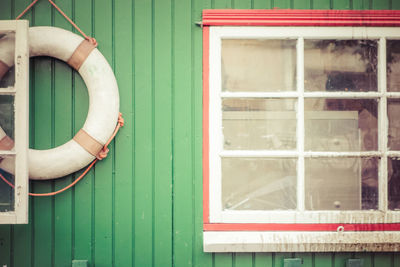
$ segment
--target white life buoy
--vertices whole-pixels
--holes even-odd
[[[113,72],[106,59],[94,46],[90,48],[90,42],[69,31],[54,27],[30,27],[29,32],[29,42],[30,57],[39,56],[49,56],[67,62],[77,70],[83,79],[88,89],[89,97],[89,111],[83,127],[72,140],[55,148],[44,150],[29,149],[29,175],[30,179],[42,180],[62,177],[79,170],[95,159],[96,153],[107,142],[114,130],[119,116],[119,96],[117,83]],[[14,49],[14,44],[3,37],[0,41],[0,63],[11,67],[13,63],[12,57]],[[8,158],[4,158],[0,163],[0,168],[14,174],[14,163]],[[0,140],[6,137],[4,131],[0,129]]]

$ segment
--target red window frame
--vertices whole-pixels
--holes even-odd
[[[312,27],[325,26],[340,26],[359,27],[363,26],[378,27],[389,27],[400,26],[400,10],[366,10],[362,11],[348,10],[302,10],[274,9],[272,10],[204,10],[202,23],[203,29],[203,231],[302,231],[306,232],[319,231],[336,231],[340,226],[345,231],[400,231],[400,223],[360,223],[356,224],[346,223],[312,223],[308,224],[302,223],[211,223],[209,217],[209,146],[209,26],[308,26]]]

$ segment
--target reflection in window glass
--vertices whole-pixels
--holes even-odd
[[[388,158],[388,208],[391,210],[400,210],[400,159],[398,158]]]
[[[388,99],[387,105],[388,111],[388,120],[389,124],[388,131],[388,146],[389,150],[400,150],[400,121],[399,117],[400,111],[400,99]]]
[[[13,32],[0,32],[0,55],[2,60],[0,62],[0,88],[13,87],[15,82],[14,65],[14,61],[15,33]],[[8,50],[6,49],[11,48]]]
[[[317,99],[305,99],[305,149],[315,151],[335,151],[339,152],[348,151],[372,151],[378,149],[377,118],[377,100],[373,99],[333,99],[319,98]]]
[[[378,172],[379,158],[353,158],[314,158],[305,160],[305,206],[307,210],[366,210],[378,208]]]
[[[304,63],[304,79],[305,91],[354,91],[358,92],[369,91],[377,91],[377,41],[373,40],[305,40]]]
[[[297,101],[294,99],[223,99],[222,103],[223,113],[223,123],[222,121],[224,140],[224,149],[231,150],[288,150],[296,148],[296,115],[295,110]]]
[[[14,211],[14,189],[2,180],[0,178],[0,212]],[[6,172],[2,169],[0,169],[0,174],[12,184],[14,185],[15,184],[14,175],[11,174]],[[6,157],[13,157],[11,156],[1,156],[0,154],[0,161],[1,161]]]
[[[281,210],[294,209],[297,207],[296,202],[296,159],[277,159],[255,158],[222,158],[222,205],[224,210]]]
[[[400,90],[400,40],[387,40],[387,74],[387,91],[392,92],[399,92]]]
[[[266,92],[279,91],[292,91],[296,90],[296,40],[269,40],[247,39],[222,39],[222,91],[243,92],[253,92],[262,91]]]
[[[0,133],[1,139],[3,138],[5,134],[12,139],[14,139],[14,96],[10,95],[0,95]],[[5,148],[0,148],[0,150],[3,149]]]

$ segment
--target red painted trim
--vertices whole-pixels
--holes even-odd
[[[203,222],[208,224],[209,220],[209,27],[204,27],[203,30]]]
[[[377,27],[388,26],[400,26],[400,10],[293,10],[289,9],[255,10],[236,10],[230,9],[228,10],[203,10],[203,25],[208,26],[373,26]]]
[[[203,227],[204,231],[337,231],[338,227],[343,226],[345,231],[400,231],[400,223],[382,224],[336,224],[305,224],[301,223],[297,224],[278,224],[274,223],[268,224],[256,224],[258,223],[250,224],[217,224],[219,223],[209,224],[205,223]]]

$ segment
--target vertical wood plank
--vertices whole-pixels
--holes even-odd
[[[290,6],[291,4],[291,0],[273,0],[273,7],[276,8],[282,9],[286,9],[292,7]]]
[[[390,0],[372,0],[372,9],[377,10],[379,10],[390,9]]]
[[[153,129],[153,108],[152,103],[153,99],[152,76],[152,1],[134,1],[134,23],[135,27],[134,31],[135,45],[134,49],[135,65],[135,96],[134,100],[135,110],[135,152],[134,156],[135,198],[135,220],[134,224],[135,238],[135,251],[134,266],[150,266],[154,263],[153,260],[154,253],[153,248],[153,188]]]
[[[386,266],[391,267],[393,262],[393,254],[391,253],[374,253],[374,257],[373,266]]]
[[[115,191],[114,182],[115,178],[114,173],[114,162],[113,158],[114,150],[113,142],[109,147],[110,150],[107,157],[95,166],[95,173],[94,224],[94,251],[95,255],[94,264],[98,265],[113,266],[115,261],[114,254],[114,221]],[[98,48],[112,68],[113,66],[113,47],[114,43],[113,34],[113,22],[112,17],[113,15],[114,1],[104,0],[96,0],[94,3],[94,16],[93,20],[94,26],[94,34],[96,39],[99,44]]]
[[[34,70],[34,91],[32,96],[35,102],[34,109],[34,121],[29,121],[34,130],[34,148],[39,149],[47,149],[51,147],[54,130],[52,123],[52,113],[53,111],[52,98],[54,92],[52,63],[54,60],[47,58],[37,58],[33,60]],[[54,223],[53,219],[54,213],[54,197],[40,197],[32,200],[33,208],[33,262],[34,266],[50,266],[54,265]],[[34,24],[37,26],[48,26],[52,24],[52,16],[47,2],[38,2],[35,7],[34,12],[35,19]],[[38,193],[45,192],[49,192],[53,190],[53,183],[37,181],[32,183],[31,191]]]
[[[72,70],[66,63],[56,60],[54,62],[54,89],[53,98],[54,114],[52,119],[54,124],[54,147],[63,144],[73,137],[72,132],[72,124],[70,123],[72,119]],[[54,206],[54,265],[59,266],[68,266],[72,261],[72,190],[68,191],[56,196]],[[71,31],[71,26],[59,13],[54,13],[54,26],[66,29]],[[55,180],[55,191],[63,188],[72,182],[72,176],[67,177]],[[63,11],[71,17],[72,12],[72,5],[71,1],[58,1],[56,2]]]
[[[346,10],[351,8],[351,0],[335,0],[331,2],[334,4],[332,5],[333,7],[333,9]]]
[[[237,267],[249,267],[253,266],[253,257],[252,253],[236,253],[234,266]]]
[[[311,9],[311,0],[296,0],[295,2],[294,0],[293,7],[295,9]]]
[[[174,211],[173,215],[174,233],[174,249],[173,261],[176,266],[188,266],[193,265],[193,251],[194,211],[193,192],[194,167],[193,126],[193,87],[192,60],[192,43],[191,39],[192,29],[192,23],[191,2],[184,0],[176,0],[174,4],[174,60],[173,73],[174,95],[173,104],[174,108],[173,115],[173,148],[174,154],[173,173]]]
[[[314,256],[314,266],[328,266],[326,267],[332,266],[333,261],[333,257],[332,253],[315,253]]]
[[[219,9],[233,8],[232,4],[232,0],[214,0],[214,7],[212,8]]]
[[[272,267],[273,265],[273,254],[271,253],[256,253],[255,256],[255,267],[262,267],[260,266],[267,267]]]
[[[273,253],[274,259],[274,265],[272,266],[277,267],[282,267],[283,265],[284,259],[287,258],[293,258],[291,253]]]
[[[120,101],[120,110],[122,113],[125,121],[125,125],[118,134],[115,140],[115,168],[115,205],[113,208],[115,211],[115,245],[114,249],[115,259],[115,266],[119,266],[130,265],[133,260],[133,245],[134,233],[132,227],[133,219],[133,201],[134,197],[133,190],[133,153],[134,149],[133,144],[134,127],[133,118],[133,68],[132,64],[133,54],[133,21],[132,10],[133,6],[132,2],[127,2],[115,1],[115,9],[114,13],[115,27],[115,44],[114,48],[115,58],[114,72],[119,85]]]
[[[364,263],[363,267],[372,267],[373,265],[372,255],[374,254],[371,253],[356,253],[355,256],[355,258],[359,258],[363,260],[363,265]]]
[[[400,1],[392,0],[392,4],[391,2],[392,6],[392,9],[395,10],[400,10]]]
[[[313,267],[313,253],[295,253],[294,257],[303,259],[302,260],[302,267]]]
[[[233,8],[238,9],[251,9],[252,5],[252,1],[250,0],[233,0]]]
[[[194,101],[193,107],[194,111],[194,140],[191,142],[194,142],[194,199],[193,197],[194,205],[194,242],[193,265],[199,267],[208,266],[212,266],[212,253],[203,253],[203,203],[202,154],[202,145],[203,141],[202,130],[202,111],[203,107],[202,94],[203,85],[202,74],[203,46],[202,39],[203,37],[202,28],[192,23],[192,48],[193,57],[192,62],[193,84],[192,86]],[[211,7],[211,0],[204,0],[202,1],[194,1],[194,6],[192,6],[192,21],[201,21],[202,10]]]
[[[72,255],[73,259],[82,260],[88,260],[89,264],[93,264],[94,260],[94,179],[94,171],[93,169],[72,189],[73,201],[72,206],[74,213],[72,219],[73,226],[72,231],[72,238],[73,248]],[[86,86],[78,73],[73,70],[72,77],[72,109],[72,134],[75,134],[83,125],[87,115],[88,109],[88,94]],[[92,1],[79,1],[73,0],[73,13],[75,21],[88,36],[93,36],[92,11]],[[79,171],[71,176],[76,179],[83,171]]]
[[[352,9],[357,10],[364,10],[373,8],[371,6],[371,4],[372,2],[369,0],[353,0],[352,3],[353,6]]]
[[[227,267],[234,266],[233,263],[233,254],[231,253],[215,253],[215,267]]]
[[[11,238],[11,226],[9,225],[0,225],[0,266],[10,266],[11,264],[12,257],[11,256],[12,251]]]
[[[312,0],[312,9],[331,9],[331,1],[329,0]]]
[[[351,253],[334,253],[334,267],[341,267],[346,266],[346,262],[348,258],[349,259],[353,258]]]
[[[154,4],[153,15],[153,44],[154,48],[153,61],[153,73],[154,107],[154,158],[156,183],[154,180],[154,209],[153,214],[154,218],[154,262],[155,266],[172,266],[172,246],[173,242],[172,223],[172,175],[172,133],[171,129],[172,121],[172,97],[171,82],[172,74],[171,70],[172,58],[171,47],[172,39],[172,29],[171,20],[172,4],[170,0],[156,0]]]
[[[253,3],[254,9],[268,9],[272,8],[272,0],[253,0]]]

